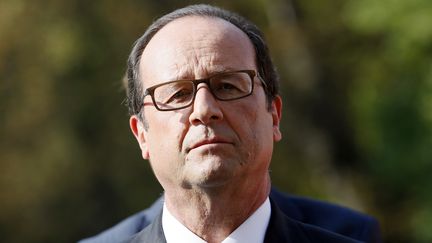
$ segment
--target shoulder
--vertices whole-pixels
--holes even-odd
[[[123,243],[166,243],[166,240],[163,232],[162,223],[162,211],[160,211],[158,216],[147,226],[144,229],[137,233],[133,235],[124,241],[121,242]]]
[[[272,212],[269,224],[267,230],[265,238],[265,242],[305,242],[309,243],[318,242],[346,243],[362,242],[327,230],[319,227],[303,223],[296,220],[290,218],[284,214],[274,202],[272,202]]]
[[[132,215],[108,229],[92,237],[81,240],[79,243],[99,243],[120,242],[131,237],[133,235],[140,231],[152,222],[153,219],[156,218],[162,208],[163,202],[163,197],[161,197],[156,201],[148,208],[133,215]]]
[[[351,238],[325,230],[325,229],[317,227],[313,225],[306,224],[299,222],[295,222],[296,225],[299,230],[308,240],[307,242],[322,242],[343,243],[357,243],[362,242],[364,241],[359,241],[355,239]]]
[[[370,216],[342,206],[313,199],[282,193],[273,189],[271,193],[271,197],[275,202],[284,214],[293,219],[309,225],[313,225],[348,237],[367,242],[381,242],[380,230],[378,221],[374,218]]]

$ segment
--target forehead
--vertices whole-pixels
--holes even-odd
[[[247,35],[241,30],[232,24],[222,19],[211,17],[190,16],[177,19],[171,22],[157,32],[147,45],[142,54],[140,62],[140,77],[147,87],[156,83],[184,78],[201,78],[216,72],[231,70],[246,69],[255,69],[255,53],[253,45]]]

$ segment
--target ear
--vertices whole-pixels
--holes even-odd
[[[146,131],[145,131],[143,122],[139,119],[137,115],[132,115],[130,118],[129,123],[131,130],[135,137],[139,145],[142,152],[142,157],[147,160],[150,159],[149,151],[145,136],[146,136]]]
[[[276,142],[281,140],[282,136],[281,132],[279,127],[282,114],[282,100],[280,96],[278,94],[272,102],[271,112],[273,121],[273,140]]]

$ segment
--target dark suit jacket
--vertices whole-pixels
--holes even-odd
[[[360,242],[353,239],[345,237],[323,229],[296,221],[289,218],[271,201],[272,212],[267,230],[265,236],[264,243],[310,243],[314,242],[319,243],[351,243]],[[166,241],[162,226],[162,210],[155,220],[143,230],[124,242],[125,243],[166,243]]]
[[[272,188],[270,196],[274,202],[286,216],[293,220],[312,225],[361,241],[368,242],[381,242],[379,224],[374,218],[340,206],[302,197],[284,194]],[[151,207],[129,217],[113,227],[103,232],[96,236],[80,241],[80,243],[114,243],[121,242],[140,231],[152,222],[159,214],[162,208],[162,198],[159,198]]]

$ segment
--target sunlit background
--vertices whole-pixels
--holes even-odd
[[[271,173],[274,185],[281,190],[345,205],[375,216],[380,220],[385,242],[432,242],[432,1],[428,0],[275,0],[207,1],[237,12],[252,20],[264,31],[280,74],[284,104],[282,130],[284,139],[276,145]],[[197,1],[92,0],[1,0],[0,5],[0,230],[3,242],[74,242],[81,238],[93,235],[147,206],[159,196],[162,190],[153,175],[147,161],[141,159],[139,150],[129,129],[127,111],[123,104],[124,94],[120,81],[125,69],[125,63],[132,44],[155,18],[174,9]]]

